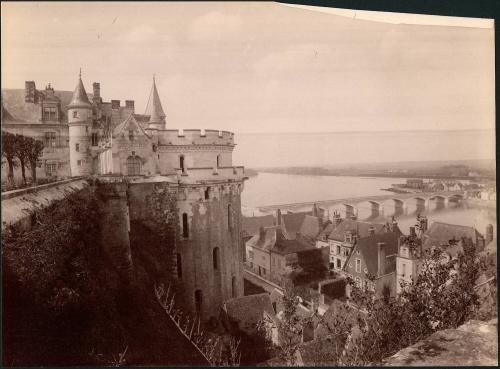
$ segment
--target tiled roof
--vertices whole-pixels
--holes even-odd
[[[260,232],[253,236],[246,244],[247,247],[255,247],[264,251],[270,251],[284,255],[290,254],[302,251],[314,249],[314,246],[310,245],[304,241],[296,239],[291,240],[287,239],[280,226],[274,226],[270,227],[264,227],[264,237],[261,237]]]
[[[377,234],[368,237],[360,238],[355,246],[351,258],[359,251],[367,267],[369,274],[376,276],[378,271],[378,243],[385,243],[385,252],[386,256],[397,254],[398,250],[398,241],[400,234],[396,232],[389,232],[385,233]],[[395,262],[387,257],[386,262],[385,274],[395,271]]]
[[[249,240],[245,243],[247,247],[255,247],[259,249],[264,251],[268,251],[274,247],[276,240],[276,229],[277,225],[272,227],[264,227],[264,237],[261,238],[260,231],[256,234]]]
[[[319,239],[327,239],[330,234],[334,229],[335,228],[334,224],[329,221],[327,224],[317,237]]]
[[[287,238],[291,239],[295,239],[297,234],[300,230],[306,216],[312,212],[300,212],[298,213],[288,213],[282,215],[282,221],[286,231]]]
[[[359,238],[361,238],[369,236],[369,230],[372,225],[375,229],[375,234],[385,232],[386,226],[380,223],[372,223],[349,219],[344,219],[330,234],[328,238],[334,240],[340,241],[344,241],[345,237],[345,232],[350,231],[357,232]]]
[[[28,103],[25,102],[25,89],[2,89],[2,103],[3,107],[10,115],[14,121],[25,123],[39,123],[41,117],[40,104]],[[73,92],[69,91],[55,91],[54,94],[61,100],[62,122],[67,122],[67,106],[70,102],[72,98]]]
[[[252,295],[235,298],[225,301],[223,307],[230,319],[239,324],[240,328],[255,328],[256,324],[263,318],[263,313],[266,312],[269,314],[274,315],[274,310],[271,301],[270,295],[267,293],[262,293],[260,294]]]
[[[69,107],[86,107],[90,108],[91,104],[89,100],[82,81],[81,77],[79,77],[77,84],[73,93],[72,98],[68,106]]]
[[[314,216],[308,215],[306,215],[304,219],[301,227],[299,231],[300,235],[307,238],[311,239],[315,239],[322,230],[322,219]]]
[[[424,249],[429,247],[434,246],[448,245],[450,240],[454,239],[459,240],[463,238],[471,238],[473,242],[476,246],[480,233],[473,227],[450,224],[439,222],[433,222],[429,229],[425,232],[424,237],[424,241],[423,245]]]
[[[244,235],[248,236],[252,236],[258,234],[260,227],[268,227],[274,225],[274,219],[273,215],[267,215],[263,216],[243,217],[242,220],[242,226]]]

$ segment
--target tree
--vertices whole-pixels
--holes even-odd
[[[4,131],[2,131],[2,155],[6,158],[9,167],[8,178],[10,184],[14,184],[14,168],[16,164],[15,161],[17,141],[15,135]]]
[[[342,365],[370,365],[381,363],[383,359],[417,342],[438,330],[453,328],[465,323],[473,314],[478,302],[478,298],[475,288],[475,283],[479,275],[480,267],[472,240],[462,239],[463,252],[458,253],[455,258],[444,258],[445,254],[440,248],[423,258],[418,277],[410,283],[403,283],[402,293],[394,299],[381,297],[377,299],[372,291],[361,290],[352,280],[348,279],[349,286],[352,290],[349,303],[340,302],[335,316],[326,321],[322,318],[319,323],[327,329],[327,335],[318,341],[316,346],[317,364]],[[286,338],[288,333],[300,332],[300,328],[304,326],[304,321],[293,319],[298,302],[289,294],[284,297],[285,311],[282,322],[278,327],[282,336]],[[293,359],[298,347],[297,340],[284,340],[281,348],[282,354],[285,358]],[[355,319],[346,320],[349,313]]]
[[[30,166],[32,179],[33,183],[36,183],[36,172],[37,162],[38,160],[41,156],[43,152],[44,146],[42,141],[32,139],[31,144],[28,148],[27,154],[27,158]]]
[[[17,134],[15,136],[16,141],[15,150],[15,155],[18,159],[21,167],[23,181],[25,185],[27,183],[26,179],[25,170],[28,163],[28,155],[30,150],[31,144],[32,146],[34,141],[32,138]]]

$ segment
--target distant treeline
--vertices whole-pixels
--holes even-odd
[[[495,174],[493,170],[489,171],[482,169],[478,169],[463,165],[445,165],[437,168],[398,170],[394,170],[389,167],[385,169],[383,168],[371,169],[351,167],[351,168],[336,169],[321,167],[285,167],[265,168],[257,169],[260,172],[307,175],[338,176],[384,177],[424,178],[443,179],[452,179],[494,178]]]

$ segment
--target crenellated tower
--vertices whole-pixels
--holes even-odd
[[[70,166],[71,176],[79,176],[92,174],[92,161],[90,155],[90,139],[92,124],[92,106],[89,100],[81,78],[81,69],[80,71],[78,81],[68,108],[69,143],[70,153]]]

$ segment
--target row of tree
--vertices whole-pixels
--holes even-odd
[[[2,155],[7,161],[9,169],[8,174],[8,180],[10,184],[14,184],[14,167],[19,164],[21,168],[24,184],[27,184],[26,175],[26,167],[31,170],[32,183],[36,183],[36,168],[38,159],[42,156],[44,146],[42,141],[36,140],[30,137],[17,134],[14,134],[2,131]]]

